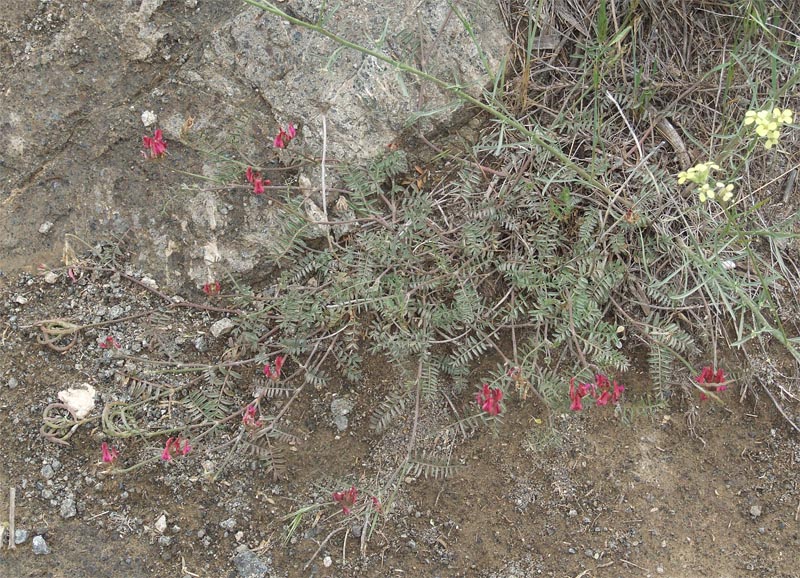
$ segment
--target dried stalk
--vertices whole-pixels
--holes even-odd
[[[16,490],[13,486],[10,488],[9,501],[9,542],[8,549],[16,549],[15,536],[15,496]]]

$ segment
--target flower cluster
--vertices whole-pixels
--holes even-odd
[[[263,369],[264,375],[269,379],[273,381],[277,381],[280,379],[281,371],[283,365],[285,361],[285,356],[276,356],[274,363],[274,365],[266,364]]]
[[[358,495],[358,491],[353,485],[350,489],[342,492],[334,492],[332,495],[333,501],[342,506],[342,510],[344,514],[349,514],[352,508],[356,503]]]
[[[142,155],[146,158],[152,159],[161,157],[166,154],[167,144],[163,137],[162,129],[155,129],[153,137],[143,136],[143,145],[146,150],[142,151]]]
[[[246,169],[245,176],[246,180],[253,186],[253,194],[258,195],[263,194],[265,190],[264,187],[271,185],[271,180],[262,178],[261,174],[253,170],[251,166]]]
[[[279,132],[276,136],[273,142],[274,146],[281,149],[286,147],[295,137],[297,133],[295,126],[291,123],[289,123],[285,132],[282,127],[279,127]]]
[[[715,393],[724,391],[728,388],[723,369],[719,369],[715,372],[710,366],[706,366],[701,370],[701,374],[695,378],[702,391],[700,394],[700,400],[703,401],[709,399],[705,392]]]
[[[113,463],[119,455],[119,451],[116,449],[108,445],[107,442],[102,442],[101,446],[102,454],[102,461],[106,463]]]
[[[780,129],[782,125],[793,123],[793,111],[790,109],[781,109],[776,107],[771,110],[764,110],[758,111],[748,110],[745,115],[744,126],[755,124],[755,133],[766,140],[764,144],[765,149],[771,149],[778,141],[780,137]]]
[[[358,499],[358,490],[353,486],[348,490],[337,492],[333,492],[332,497],[333,501],[342,507],[342,512],[346,515],[350,514]],[[381,504],[377,497],[372,496],[367,504],[371,503],[374,509],[379,512],[381,511]]]
[[[698,193],[700,201],[713,200],[717,199],[723,202],[728,202],[733,196],[733,184],[720,181],[716,181],[711,178],[711,172],[721,168],[715,163],[698,163],[698,164],[678,174],[678,183],[683,184],[688,181],[698,185]]]
[[[172,452],[185,456],[190,452],[192,448],[189,443],[188,439],[183,439],[180,437],[169,437],[161,454],[161,459],[165,461],[170,461],[172,458]],[[183,441],[183,446],[181,445]]]
[[[500,414],[502,410],[500,405],[503,395],[502,391],[498,388],[490,388],[488,384],[484,383],[481,390],[475,394],[476,403],[480,406],[482,410],[492,416],[496,416]]]
[[[571,402],[570,409],[573,411],[579,411],[583,409],[582,401],[583,397],[590,395],[594,398],[596,406],[606,406],[609,402],[614,404],[618,403],[624,390],[624,386],[616,381],[610,381],[607,376],[600,374],[595,374],[595,383],[579,383],[576,385],[574,378],[570,380],[570,385],[569,394]]]
[[[262,420],[257,419],[256,416],[257,408],[255,404],[249,404],[246,408],[243,414],[242,422],[245,427],[250,428],[260,428],[263,424]]]
[[[221,284],[219,281],[215,281],[204,284],[203,291],[205,294],[210,296],[217,295],[221,292]]]

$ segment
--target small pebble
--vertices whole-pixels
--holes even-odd
[[[58,280],[59,277],[58,274],[52,271],[48,271],[44,276],[44,281],[49,284],[55,284]]]
[[[167,524],[166,517],[163,513],[156,521],[154,524],[154,528],[157,532],[162,534],[166,530]]]
[[[323,561],[323,565],[325,568],[329,568],[332,564],[333,563],[332,558],[328,555],[324,557]]]
[[[40,473],[43,478],[47,480],[52,479],[55,474],[54,468],[50,464],[46,464],[41,468]]]
[[[15,534],[14,541],[17,546],[26,542],[29,536],[28,530],[22,529],[16,529]]]
[[[7,385],[9,389],[14,389],[18,386],[18,382],[19,383],[17,379],[13,377],[12,377],[8,379]]]
[[[760,517],[762,513],[762,508],[758,505],[752,505],[749,511],[750,515],[754,518],[756,518]]]
[[[32,548],[35,555],[45,555],[50,553],[50,549],[47,544],[45,540],[42,536],[36,536],[32,539]]]
[[[222,318],[211,325],[210,330],[213,336],[216,338],[231,332],[235,325],[233,321],[228,318]]]
[[[75,517],[77,514],[77,510],[75,501],[71,498],[66,498],[61,504],[60,510],[60,514],[63,519],[69,519]]]
[[[38,230],[40,234],[45,234],[49,233],[53,226],[52,222],[47,221],[43,223],[42,223],[39,228]]]
[[[141,121],[145,127],[149,127],[153,125],[157,122],[157,115],[153,111],[145,110],[141,115]]]
[[[235,519],[231,517],[219,523],[220,527],[225,530],[230,531],[234,530],[236,526],[236,521]]]

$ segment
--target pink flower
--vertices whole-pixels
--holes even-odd
[[[296,134],[296,129],[292,123],[289,123],[285,132],[282,127],[279,127],[279,131],[278,135],[274,139],[273,143],[276,148],[284,148],[295,138]]]
[[[163,134],[161,129],[155,129],[153,137],[143,136],[143,145],[147,150],[143,151],[144,158],[158,158],[166,154],[167,144],[163,139]]]
[[[582,398],[589,394],[594,398],[596,406],[604,406],[610,403],[614,404],[618,403],[624,390],[624,386],[616,381],[610,381],[607,376],[600,374],[595,374],[595,383],[579,383],[576,387],[574,378],[570,380],[570,388],[569,393],[571,401],[570,409],[573,411],[579,411],[583,409],[582,402]]]
[[[503,394],[499,388],[490,388],[488,384],[484,383],[481,391],[477,392],[475,396],[476,402],[481,408],[484,411],[491,416],[496,416],[500,414],[502,410],[500,406],[500,401],[502,400]]]
[[[602,406],[606,405],[610,402],[617,403],[625,389],[624,386],[615,381],[610,382],[607,376],[600,374],[596,374],[595,379],[595,383],[591,390],[595,398],[596,404]]]
[[[373,496],[372,495],[371,499],[373,506],[374,507],[376,511],[381,512],[382,510],[381,504],[377,497]]]
[[[108,463],[113,463],[119,455],[119,451],[113,447],[109,447],[106,442],[102,442],[101,446],[102,454],[102,458],[103,462]]]
[[[701,370],[701,374],[695,378],[697,383],[701,385],[703,390],[714,393],[725,391],[727,387],[723,369],[719,369],[715,372],[710,366],[706,366]],[[702,402],[708,399],[708,397],[705,393],[701,392],[699,397]]]
[[[203,288],[203,292],[210,296],[216,295],[220,293],[221,289],[221,283],[218,281],[208,283],[204,284]]]
[[[120,349],[120,343],[113,336],[109,335],[98,346],[102,349],[109,349],[113,348],[116,349]]]
[[[261,427],[263,424],[262,420],[256,420],[256,413],[257,409],[254,403],[247,406],[243,415],[242,421],[245,427]]]
[[[172,452],[180,453],[182,455],[187,455],[192,449],[189,443],[188,439],[183,439],[183,447],[181,447],[181,437],[169,437],[162,452],[161,459],[165,461],[170,461],[172,458]]]
[[[570,409],[573,411],[580,411],[583,409],[582,402],[582,398],[588,394],[592,386],[588,384],[580,384],[580,382],[576,388],[574,377],[570,381],[570,385],[569,394],[571,401]]]
[[[260,195],[264,193],[265,191],[264,187],[272,185],[270,179],[263,179],[261,175],[253,170],[252,167],[248,167],[245,174],[246,179],[253,187],[253,194]]]
[[[331,495],[334,501],[342,506],[342,510],[344,514],[349,514],[352,508],[355,504],[357,500],[358,492],[356,488],[353,485],[350,489],[343,492],[335,492]]]
[[[271,364],[266,364],[263,369],[264,375],[269,379],[276,381],[280,380],[281,369],[285,360],[285,356],[277,356],[274,362],[274,366],[269,365]]]

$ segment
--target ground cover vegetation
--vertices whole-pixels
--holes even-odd
[[[797,399],[795,385],[777,385],[745,365],[735,376],[722,369],[721,351],[732,347],[744,356],[776,345],[799,362],[796,180],[798,161],[796,129],[798,25],[788,3],[741,0],[722,6],[700,3],[677,8],[650,1],[598,2],[570,8],[571,33],[550,34],[564,17],[549,2],[502,3],[515,47],[479,97],[450,79],[432,79],[410,63],[391,60],[380,45],[341,39],[343,46],[389,62],[407,81],[438,84],[480,121],[477,139],[430,142],[411,127],[407,142],[430,149],[422,156],[399,147],[360,167],[302,156],[302,118],[275,130],[274,145],[284,160],[321,164],[330,184],[308,195],[286,170],[280,182],[263,178],[274,159],[242,159],[232,148],[215,153],[231,195],[271,194],[281,211],[273,257],[276,266],[264,287],[233,277],[208,280],[205,303],[180,302],[132,278],[164,304],[147,313],[157,334],[177,307],[190,307],[231,321],[230,341],[214,364],[136,360],[136,370],[118,372],[128,392],[104,407],[100,424],[106,437],[101,453],[109,475],[129,473],[161,460],[188,459],[200,448],[221,455],[220,468],[205,473],[216,480],[245,451],[276,476],[284,474],[286,446],[298,440],[281,421],[301,392],[344,380],[358,393],[366,363],[381,359],[392,382],[375,404],[371,425],[379,435],[401,419],[411,425],[404,452],[391,474],[362,488],[343,483],[326,502],[307,506],[286,517],[287,539],[303,524],[304,515],[325,507],[343,519],[319,546],[348,529],[351,516],[363,520],[362,549],[380,519],[391,514],[392,497],[407,475],[445,476],[457,466],[419,440],[419,424],[428,413],[447,413],[441,429],[462,437],[502,419],[510,407],[534,406],[547,424],[558,412],[583,410],[587,400],[626,421],[676,402],[695,420],[698,401],[717,404],[734,381],[741,395],[765,393],[795,430],[784,404]],[[97,331],[105,355],[126,357],[113,335],[100,328],[43,320],[39,325],[43,345],[64,351],[79,332]],[[80,426],[94,418],[78,418],[62,403],[46,408],[42,433],[51,441],[67,443]],[[117,271],[115,251],[102,248],[89,260],[68,263],[69,276]],[[164,440],[161,454],[124,463],[115,440]],[[159,130],[144,140],[146,162],[169,163],[169,144]],[[271,3],[252,1],[266,12],[326,35],[324,13],[316,23],[298,20]],[[646,370],[648,387],[624,389],[626,371]],[[169,416],[156,419],[152,409],[169,401]],[[201,147],[188,133],[183,146]]]

